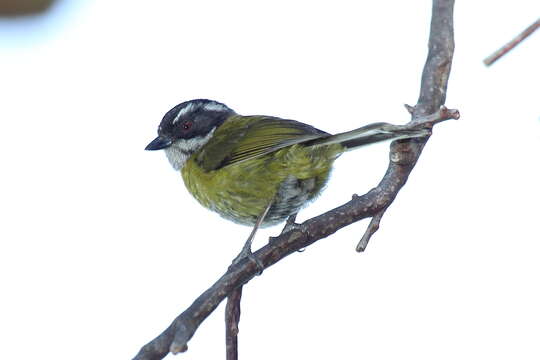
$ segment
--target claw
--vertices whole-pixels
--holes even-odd
[[[292,214],[294,215],[289,216],[284,227],[279,235],[275,237],[269,237],[269,243],[271,243],[275,242],[278,237],[288,232],[301,229],[301,224],[299,224],[295,222],[297,214]]]
[[[264,270],[264,266],[262,262],[257,257],[253,255],[253,254],[250,248],[244,247],[240,253],[236,256],[231,265],[235,265],[242,261],[242,260],[246,258],[250,261],[252,261],[256,265],[258,270],[257,275],[261,275],[262,274]]]

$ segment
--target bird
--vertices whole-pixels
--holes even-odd
[[[277,224],[289,219],[286,224],[293,224],[297,213],[319,195],[327,184],[334,161],[344,152],[381,141],[422,137],[431,134],[429,129],[405,129],[386,123],[373,123],[354,130],[333,135],[302,122],[273,116],[255,115],[240,115],[223,103],[207,99],[196,99],[183,102],[175,106],[164,115],[158,127],[158,136],[146,146],[145,150],[163,150],[174,170],[180,172],[187,190],[203,206],[234,222],[253,227],[250,235],[233,263],[237,263],[245,257],[252,257],[251,245],[257,229]]]

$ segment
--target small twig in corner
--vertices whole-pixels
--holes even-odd
[[[490,66],[500,58],[506,54],[510,51],[540,27],[540,18],[533,23],[533,24],[528,27],[517,36],[498,50],[488,57],[483,61],[486,66]]]

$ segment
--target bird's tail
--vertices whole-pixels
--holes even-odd
[[[309,141],[309,146],[321,146],[339,143],[347,149],[352,149],[358,147],[383,141],[413,138],[426,136],[431,134],[431,130],[426,128],[422,128],[406,125],[394,125],[387,123],[380,122],[367,125],[363,127],[350,131],[316,139]]]

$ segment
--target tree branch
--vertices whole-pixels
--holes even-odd
[[[254,253],[264,267],[269,267],[287,256],[314,243],[334,233],[344,227],[362,219],[375,216],[386,209],[393,201],[414,167],[429,137],[415,139],[396,141],[391,144],[389,165],[385,175],[377,186],[362,196],[355,196],[347,203],[309,220],[280,235]],[[413,119],[405,126],[416,127],[431,127],[438,122],[459,117],[459,112],[441,107],[444,103],[448,78],[450,71],[454,47],[453,36],[453,0],[434,0],[428,54],[422,77],[422,83],[419,100],[413,110]],[[192,305],[179,315],[166,330],[139,351],[134,360],[160,360],[170,352],[175,353],[187,351],[187,343],[199,326],[224,298],[256,276],[259,270],[256,264],[247,258],[227,269],[224,275],[194,301]]]
[[[226,337],[226,360],[238,360],[238,337],[237,337],[239,330],[238,326],[240,318],[240,305],[242,293],[242,288],[241,286],[236,289],[228,296],[225,311]]]
[[[540,19],[538,19],[513,39],[498,50],[488,57],[483,61],[486,66],[490,66],[500,58],[506,54],[519,44],[525,39],[529,36],[540,27]]]

